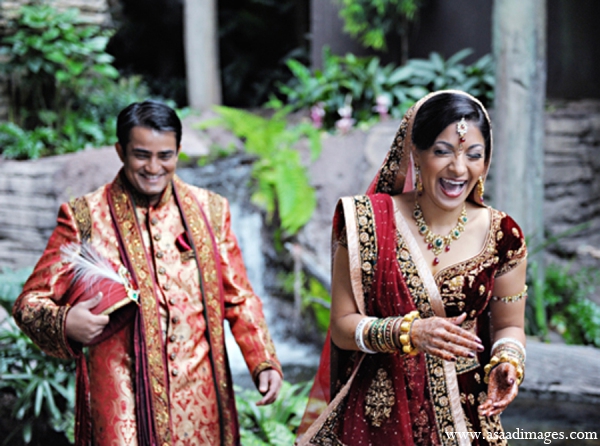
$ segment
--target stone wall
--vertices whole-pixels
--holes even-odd
[[[58,9],[63,10],[69,8],[75,8],[79,10],[79,16],[83,23],[104,26],[110,26],[112,22],[109,5],[109,0],[56,0],[51,3]],[[21,6],[30,2],[26,0],[0,0],[0,37],[10,33],[9,25],[10,21],[16,17]],[[8,88],[6,80],[0,77],[0,121],[8,119]]]
[[[563,103],[551,103],[546,122],[545,187],[545,201],[544,210],[548,236],[557,236],[578,226],[584,224],[589,225],[567,237],[561,237],[557,243],[549,248],[554,260],[576,258],[578,263],[590,266],[600,266],[600,101],[588,101]]]
[[[35,265],[55,225],[58,209],[61,203],[95,189],[113,178],[121,165],[114,148],[105,148],[23,162],[0,159],[0,267],[18,268]]]

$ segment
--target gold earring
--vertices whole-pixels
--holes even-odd
[[[477,184],[477,191],[476,191],[480,201],[482,204],[484,201],[484,190],[485,192],[484,184],[484,180],[482,176],[481,175],[478,179]]]
[[[423,191],[423,186],[420,175],[420,168],[417,166],[415,166],[415,176],[416,190],[419,195],[421,195]]]

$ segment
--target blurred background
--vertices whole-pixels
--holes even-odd
[[[184,138],[178,173],[185,181],[220,192],[231,201],[235,231],[240,241],[253,286],[264,301],[265,310],[286,375],[284,392],[277,405],[257,410],[248,402],[258,400],[234,341],[227,342],[237,389],[244,444],[292,444],[329,323],[330,224],[338,197],[363,193],[387,152],[403,113],[428,91],[457,88],[475,95],[488,107],[494,126],[495,145],[493,169],[486,184],[486,202],[511,214],[524,228],[529,243],[528,372],[519,397],[503,417],[505,429],[598,431],[600,395],[600,156],[600,26],[600,2],[593,0],[452,0],[56,0],[52,1],[0,0],[0,301],[4,310],[0,317],[0,440],[4,444],[69,444],[73,435],[73,364],[45,357],[15,326],[8,312],[52,231],[59,203],[90,191],[111,180],[121,166],[113,148],[116,114],[129,103],[153,97],[175,107],[184,124]],[[599,445],[597,437],[578,440],[577,445]]]

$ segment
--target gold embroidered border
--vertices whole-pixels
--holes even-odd
[[[161,443],[171,444],[171,427],[169,399],[164,354],[165,350],[163,346],[160,323],[160,317],[156,300],[154,284],[150,270],[141,232],[138,227],[134,208],[120,181],[115,181],[110,191],[113,201],[116,223],[124,243],[124,247],[131,262],[140,292],[140,305],[143,316],[151,391],[155,422],[158,437]]]
[[[413,107],[407,111],[404,119],[403,119],[397,132],[387,158],[379,173],[379,176],[376,191],[389,194],[394,192],[395,185],[401,161],[404,155],[404,142],[406,138],[408,127],[416,108]]]
[[[348,250],[350,277],[352,289],[357,306],[361,314],[365,314],[364,293],[362,283],[361,264],[357,218],[354,201],[353,197],[344,197],[340,200],[342,205],[346,231],[346,246]]]
[[[69,203],[72,212],[73,212],[80,236],[82,241],[91,241],[92,230],[91,215],[89,207],[87,200],[83,197],[79,197],[71,200]]]
[[[454,431],[454,420],[450,409],[448,391],[446,385],[444,371],[441,359],[425,354],[431,398],[433,404],[438,431],[441,438],[444,431]],[[435,315],[429,301],[427,293],[419,274],[410,252],[401,234],[397,232],[398,242],[397,258],[411,296],[422,317],[431,317]],[[452,442],[451,438],[444,441]],[[455,442],[447,444],[459,444]]]
[[[360,257],[362,276],[362,286],[364,295],[368,295],[370,291],[372,281],[378,252],[374,219],[372,205],[370,199],[366,196],[355,196],[354,201],[356,212],[356,219],[360,249]]]
[[[436,281],[440,288],[441,295],[444,296],[452,293],[454,286],[452,282],[457,277],[463,277],[462,281],[466,280],[469,287],[472,287],[477,276],[484,270],[499,262],[497,250],[497,245],[498,239],[497,235],[500,231],[500,226],[503,214],[489,207],[491,214],[491,219],[490,228],[483,249],[475,256],[465,261],[449,267],[438,272],[435,277]],[[443,302],[446,303],[446,298]]]
[[[202,282],[203,301],[206,311],[207,318],[206,322],[209,335],[210,351],[214,364],[216,391],[219,396],[221,411],[220,415],[223,428],[222,433],[224,437],[222,441],[224,445],[234,445],[234,427],[236,422],[233,418],[233,414],[228,410],[232,391],[228,386],[229,381],[225,355],[226,351],[223,326],[224,320],[224,306],[218,276],[218,266],[215,261],[219,254],[204,216],[209,219],[215,230],[214,237],[219,237],[219,231],[222,225],[221,221],[214,221],[222,217],[222,200],[212,193],[208,198],[209,208],[205,214],[196,198],[187,186],[177,178],[174,180],[177,195],[181,198],[182,211],[189,227],[198,256],[197,260]]]

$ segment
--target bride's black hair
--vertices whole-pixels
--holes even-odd
[[[485,142],[485,161],[490,160],[491,142],[491,128],[484,112],[480,105],[469,97],[458,93],[448,92],[433,96],[420,106],[414,121],[412,131],[412,142],[418,150],[426,150],[432,146],[440,133],[449,125],[460,121],[463,117],[467,121],[476,125],[480,130]]]

